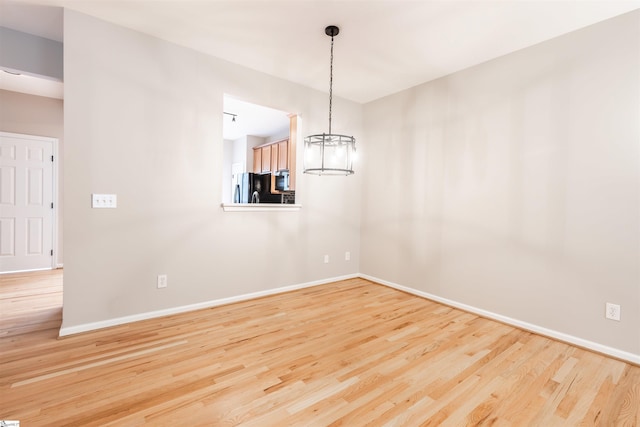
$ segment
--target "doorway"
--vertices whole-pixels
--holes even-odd
[[[57,139],[45,137],[0,132],[0,273],[40,270],[55,268],[54,248],[56,243],[56,189]]]

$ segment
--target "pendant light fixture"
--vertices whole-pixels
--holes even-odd
[[[328,133],[316,134],[305,137],[304,169],[304,173],[323,175],[350,175],[354,173],[353,164],[355,157],[355,139],[351,136],[336,134],[332,134],[332,96],[333,74],[333,55],[334,37],[338,35],[339,31],[339,27],[331,25],[325,28],[325,34],[331,37],[330,75],[329,90],[329,124]]]

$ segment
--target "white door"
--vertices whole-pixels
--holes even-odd
[[[15,134],[0,133],[0,273],[32,270],[53,268],[53,161],[54,139]]]

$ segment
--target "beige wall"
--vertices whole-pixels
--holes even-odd
[[[640,354],[640,81],[640,13],[628,14],[365,105],[356,104],[335,99],[334,128],[356,135],[361,160],[355,177],[341,178],[298,175],[296,200],[304,205],[299,212],[223,213],[220,207],[222,151],[222,93],[301,115],[303,135],[325,130],[326,95],[70,11],[65,11],[66,253],[64,328],[359,272],[623,351]],[[118,193],[117,210],[91,210],[88,204],[91,192]],[[604,302],[622,304],[622,322],[604,320]],[[154,283],[158,273],[168,273],[169,288],[157,291]],[[344,251],[351,251],[352,262],[344,262]],[[331,255],[331,264],[322,264],[323,254]]]
[[[322,131],[326,125],[327,95],[70,11],[65,9],[65,239],[66,247],[63,328],[251,293],[338,276],[357,273],[359,265],[359,220],[360,216],[359,177],[322,177],[298,175],[297,199],[304,207],[298,212],[223,212],[220,206],[222,186],[222,109],[224,92],[243,100],[302,115],[303,134]],[[349,129],[358,138],[361,132],[362,106],[337,99],[334,108],[336,131]],[[118,209],[90,209],[90,193],[115,193],[118,197]],[[156,275],[168,274],[168,289],[156,290]],[[351,262],[344,261],[344,251],[351,251]],[[332,262],[323,264],[323,254],[329,254]]]
[[[640,12],[633,12],[365,105],[365,170],[362,207],[361,272],[401,285],[634,354],[640,352]],[[621,303],[622,322],[604,320],[605,302]]]
[[[58,236],[56,261],[59,266],[63,263],[63,210],[62,203],[64,191],[63,179],[63,160],[62,156],[64,144],[63,117],[63,100],[0,90],[0,131],[56,138],[58,139],[58,206],[57,215]]]

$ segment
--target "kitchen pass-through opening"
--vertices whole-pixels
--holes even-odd
[[[238,205],[295,205],[296,147],[298,120],[297,115],[237,99],[228,95],[224,95],[223,134],[222,203]]]

